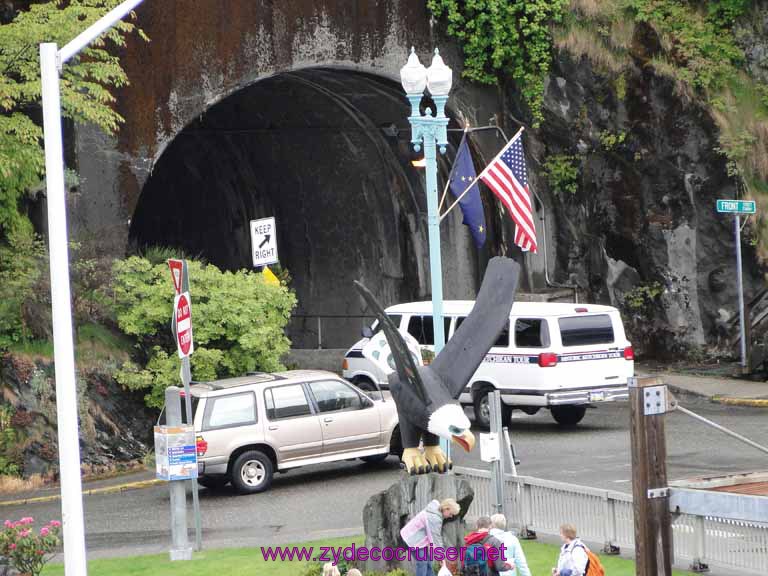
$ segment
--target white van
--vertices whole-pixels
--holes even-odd
[[[509,322],[459,398],[462,404],[473,406],[477,424],[483,428],[489,425],[488,391],[501,390],[503,421],[508,423],[512,409],[516,408],[533,415],[541,408],[549,408],[554,419],[563,426],[574,426],[583,419],[588,405],[628,399],[627,379],[634,374],[634,355],[631,343],[627,340],[619,312],[615,307],[585,304],[526,302],[515,302],[512,308]],[[388,307],[386,312],[401,330],[406,330],[417,339],[423,348],[433,349],[432,302],[415,302]],[[343,363],[343,376],[364,390],[388,389],[387,377],[361,354],[366,341],[364,337],[346,353]],[[446,338],[450,338],[473,307],[475,301],[445,301],[443,309]],[[370,328],[374,333],[378,328],[375,322]]]

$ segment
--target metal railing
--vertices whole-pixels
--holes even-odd
[[[604,553],[617,553],[619,548],[634,549],[634,528],[632,496],[621,492],[587,487],[524,476],[505,475],[505,500],[503,507],[510,524],[516,526],[521,537],[534,537],[538,533],[553,536],[559,535],[559,526],[566,521],[576,524],[583,539],[592,542],[602,542]],[[673,515],[673,548],[676,561],[686,560],[692,569],[700,570],[710,566],[746,574],[765,574],[768,570],[768,524],[686,514]],[[467,519],[472,520],[481,515],[490,514],[496,505],[490,471],[455,466],[454,472],[470,481],[475,494]],[[416,509],[426,506],[429,495],[418,494]]]
[[[361,329],[365,326],[370,326],[375,318],[371,315],[345,315],[327,314],[321,315],[293,314],[287,327],[287,333],[292,342],[293,348],[314,349],[348,348],[361,337]]]

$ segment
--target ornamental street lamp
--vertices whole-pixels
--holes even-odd
[[[443,61],[436,48],[431,65],[427,70],[420,62],[413,48],[405,66],[400,70],[401,82],[411,106],[411,114],[408,119],[412,127],[412,137],[411,142],[416,152],[420,151],[423,145],[426,173],[426,187],[428,214],[428,231],[433,312],[434,352],[438,355],[445,343],[445,339],[442,309],[442,275],[438,199],[436,150],[439,145],[441,155],[446,152],[448,119],[444,112],[445,106],[452,83],[452,71]],[[420,114],[420,103],[425,94],[425,89],[430,93],[436,108],[436,116]]]
[[[401,82],[411,106],[409,121],[412,127],[412,136],[411,143],[417,153],[423,145],[426,174],[426,187],[428,214],[428,231],[433,312],[434,352],[436,356],[444,347],[445,339],[442,309],[443,298],[442,289],[442,273],[437,180],[437,170],[436,151],[438,145],[442,155],[446,152],[448,119],[445,115],[444,111],[452,83],[452,70],[445,65],[436,47],[431,65],[427,70],[420,62],[413,46],[407,63],[401,70]],[[430,93],[436,108],[436,116],[420,114],[420,105],[426,90]],[[450,458],[450,446],[447,441],[441,440],[441,446],[447,457]]]

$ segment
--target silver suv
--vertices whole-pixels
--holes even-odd
[[[361,390],[330,372],[305,370],[274,373],[259,373],[247,376],[195,384],[191,387],[198,456],[199,484],[210,488],[219,487],[231,482],[238,492],[245,494],[265,491],[271,486],[274,472],[305,465],[360,458],[367,462],[381,462],[391,454],[399,456],[402,451],[395,402],[389,397],[373,400]]]

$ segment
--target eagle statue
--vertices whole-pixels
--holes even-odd
[[[520,267],[515,261],[504,257],[495,257],[490,260],[472,311],[455,331],[452,337],[428,366],[417,366],[400,332],[367,288],[356,280],[355,286],[379,322],[389,344],[396,369],[389,377],[390,391],[396,404],[403,450],[402,461],[409,474],[420,474],[432,471],[445,473],[452,465],[438,444],[440,438],[457,443],[468,453],[476,445],[469,420],[457,399],[509,320],[509,316],[517,287]]]

